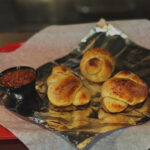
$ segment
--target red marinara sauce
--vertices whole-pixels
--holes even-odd
[[[0,78],[0,84],[1,84],[7,87],[19,87],[25,85],[29,83],[33,80],[34,80],[36,75],[35,72],[31,71],[33,70],[25,69],[20,69],[18,70],[12,70],[5,73]]]

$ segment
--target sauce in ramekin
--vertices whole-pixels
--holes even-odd
[[[2,86],[11,87],[18,87],[23,86],[33,81],[34,80],[36,75],[34,71],[33,73],[33,71],[28,69],[23,69],[23,68],[21,69],[11,70],[3,74],[0,78],[0,84],[4,85]]]

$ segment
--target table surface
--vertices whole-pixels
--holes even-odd
[[[21,41],[25,41],[29,39],[34,33],[0,33],[0,47],[13,42]],[[9,149],[13,150],[14,149],[27,150],[27,149],[24,145],[23,143],[18,140],[11,140],[7,141],[3,140],[0,140],[0,149],[5,149],[3,150],[7,149],[9,150]],[[130,30],[132,30],[130,26],[130,22],[128,25],[128,21],[116,21],[118,22],[113,22],[114,25],[124,31],[127,30],[128,30],[129,36],[132,39],[136,41],[137,38],[137,41],[140,41],[137,36],[133,35],[132,37],[132,32],[130,35]],[[146,29],[150,27],[149,21],[145,20],[141,20],[141,22],[139,19],[139,24],[141,24],[141,29],[143,26],[145,27],[145,24],[149,24],[149,27],[144,28],[143,29],[142,31],[138,31],[142,33],[141,34],[143,37],[145,32],[146,36],[148,34]],[[150,48],[150,44],[148,45],[148,41],[149,41],[147,38],[145,41],[146,42],[142,42],[145,40],[142,39],[140,44],[144,44],[141,46],[147,47],[145,48]],[[138,19],[135,24],[135,25],[138,25],[134,27],[136,28],[139,28],[138,23]],[[121,26],[124,24],[126,24],[126,26]],[[131,23],[132,25],[135,23]],[[134,28],[133,30],[135,30]],[[143,31],[143,35],[142,34]],[[147,40],[148,40],[147,42],[146,40]],[[128,28],[130,29],[127,29]]]

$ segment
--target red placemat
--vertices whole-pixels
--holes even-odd
[[[10,52],[15,51],[15,50],[24,44],[24,41],[20,41],[22,42],[15,42],[4,46],[0,48],[0,52],[5,52],[3,53]]]
[[[6,140],[17,139],[17,137],[5,128],[4,127],[0,125],[0,140]]]

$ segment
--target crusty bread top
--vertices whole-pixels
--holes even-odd
[[[83,75],[89,80],[95,82],[102,82],[108,79],[112,73],[114,69],[115,61],[115,60],[111,54],[107,51],[100,48],[95,48],[91,49],[86,52],[81,60],[80,65],[80,70]]]
[[[51,75],[48,77],[46,82],[47,84],[48,85],[53,82],[57,82],[55,81],[61,79],[61,77],[63,77],[63,75],[71,73],[71,70],[65,66],[62,66],[61,65],[53,67]]]
[[[79,79],[73,75],[69,74],[70,75],[65,76],[60,80],[57,81],[53,84],[52,84],[48,94],[50,95],[50,99],[53,104],[59,106],[64,106],[72,104],[77,91],[79,90],[79,89],[82,85]]]
[[[86,62],[88,58],[89,61],[92,57],[93,58],[94,55],[94,58],[98,58],[99,55],[101,58],[104,58],[108,60],[113,64],[115,63],[115,59],[114,58],[111,54],[111,53],[101,48],[95,48],[88,50],[84,55],[84,56],[81,61],[81,64]],[[91,64],[92,66],[92,63]]]
[[[82,105],[87,104],[90,100],[90,96],[89,92],[83,85],[80,79],[72,73],[70,69],[64,66],[58,66],[54,67],[51,75],[49,76],[47,80],[48,90],[47,95],[48,93],[48,97],[51,103],[57,106],[68,106],[72,104],[75,105]]]
[[[129,71],[120,71],[120,72],[116,74],[113,78],[111,78],[105,82],[102,86],[101,91],[102,97],[111,97],[117,100],[119,100],[126,103],[130,105],[135,105],[144,101],[148,94],[148,87],[144,82],[144,81],[140,79],[137,75]]]

